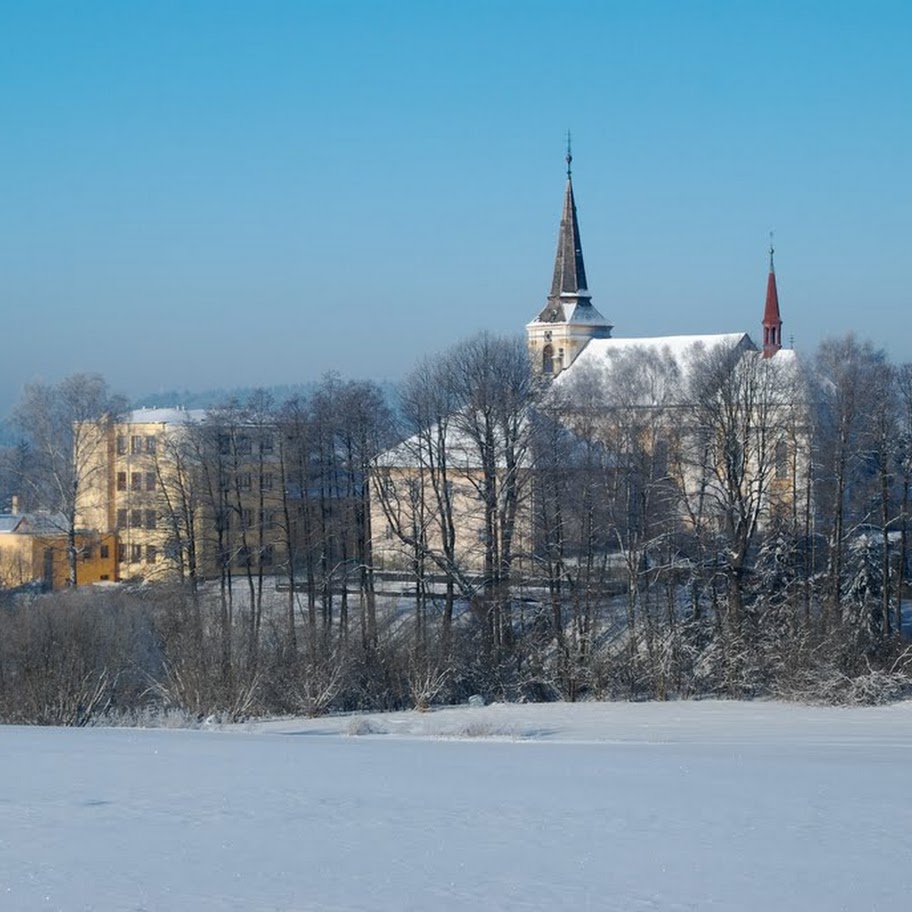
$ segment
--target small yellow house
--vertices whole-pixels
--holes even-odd
[[[0,514],[0,589],[11,589],[33,584],[49,589],[60,589],[69,585],[70,569],[68,550],[67,520],[62,514],[37,512]],[[78,531],[76,537],[77,561],[76,576],[78,585],[117,580],[116,539],[115,534]]]

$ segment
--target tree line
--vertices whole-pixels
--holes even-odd
[[[160,445],[157,507],[174,573],[167,584],[5,598],[0,624],[0,713],[7,720],[82,723],[102,714],[165,706],[198,716],[425,706],[480,694],[488,700],[777,696],[838,702],[889,699],[907,690],[909,488],[912,476],[912,365],[892,365],[882,351],[852,337],[826,341],[808,361],[747,356],[735,348],[692,352],[686,364],[659,349],[622,352],[602,371],[576,371],[550,384],[531,372],[522,342],[483,334],[414,367],[391,404],[375,384],[327,377],[308,395],[277,402],[261,391],[211,410],[205,420]],[[99,377],[29,388],[15,417],[22,441],[2,454],[2,485],[29,509],[58,510],[77,524],[79,421],[119,416],[125,407]]]

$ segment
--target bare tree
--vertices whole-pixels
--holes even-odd
[[[97,505],[87,503],[85,499],[93,491],[105,491],[105,486],[96,482],[106,471],[106,456],[111,428],[126,408],[124,397],[112,394],[102,376],[91,374],[75,374],[55,385],[40,383],[26,385],[23,397],[14,414],[14,422],[29,443],[29,451],[21,482],[28,488],[30,502],[34,507],[61,513],[67,540],[67,555],[70,585],[77,585],[78,552],[76,538],[80,512]]]
[[[869,457],[872,447],[870,415],[876,412],[881,373],[885,364],[885,354],[867,342],[861,343],[851,336],[828,340],[821,345],[816,357],[818,428],[817,492],[818,506],[829,520],[828,539],[828,592],[824,607],[824,623],[831,614],[836,620],[841,620],[847,541],[854,524],[871,522],[872,506],[865,489],[872,479]]]

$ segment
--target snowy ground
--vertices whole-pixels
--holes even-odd
[[[314,720],[287,720],[216,731],[0,728],[0,910],[31,910],[425,910],[899,910],[912,904],[912,813],[908,793],[912,768],[912,703],[877,709],[829,710],[767,704],[705,703],[501,706]]]

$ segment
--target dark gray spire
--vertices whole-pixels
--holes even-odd
[[[571,157],[568,152],[568,175],[551,290],[549,297],[554,298],[568,294],[589,298],[578,221],[571,176],[569,172],[569,163]]]
[[[538,316],[538,320],[544,322],[565,322],[569,320],[589,322],[600,322],[610,326],[592,306],[588,288],[581,243],[579,226],[572,182],[570,136],[569,132],[566,158],[567,166],[567,180],[551,289],[545,306]]]

